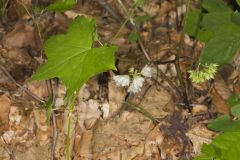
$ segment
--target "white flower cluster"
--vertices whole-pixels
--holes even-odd
[[[129,71],[130,75],[118,75],[113,77],[114,80],[117,86],[124,87],[128,87],[128,92],[132,93],[136,93],[140,91],[142,86],[143,86],[144,81],[144,77],[148,77],[148,78],[152,77],[152,68],[150,66],[146,65],[142,68],[142,69],[140,73],[139,73],[135,70],[132,67]]]

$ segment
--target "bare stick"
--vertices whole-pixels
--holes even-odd
[[[184,81],[180,67],[179,63],[179,59],[183,51],[183,47],[185,31],[186,21],[190,7],[191,0],[187,0],[186,12],[183,20],[183,25],[182,23],[183,28],[181,32],[179,47],[177,49],[176,60],[177,60],[175,64],[175,66],[177,73],[178,78],[180,82],[183,94],[182,93],[184,104],[185,102],[186,106],[190,107],[190,104],[188,98],[186,86],[184,82]]]
[[[122,19],[114,10],[105,0],[96,0],[96,2],[104,8],[119,24],[122,20]]]
[[[0,64],[0,68],[8,78],[12,81],[21,89],[27,93],[27,95],[28,95],[39,102],[44,103],[46,102],[39,97],[30,91],[25,87],[16,82],[16,81],[7,70],[4,66]]]

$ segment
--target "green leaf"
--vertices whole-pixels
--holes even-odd
[[[128,41],[135,42],[139,39],[139,33],[137,32],[131,32],[131,33],[128,38],[130,40]]]
[[[214,150],[213,146],[209,145],[204,143],[202,146],[201,151],[203,153],[206,155],[210,156],[214,156],[215,154],[215,148]]]
[[[232,22],[233,22],[238,25],[240,25],[240,15],[238,11],[237,11],[233,13],[232,18]]]
[[[134,5],[138,7],[139,7],[143,6],[144,2],[144,0],[132,0],[134,1]]]
[[[44,108],[46,112],[47,122],[50,126],[50,122],[52,114],[54,110],[54,107],[52,103],[52,100],[51,99],[49,100],[43,105],[43,110]]]
[[[63,12],[67,10],[72,8],[76,3],[78,1],[74,0],[60,0],[48,6],[47,9],[52,11]]]
[[[46,41],[44,45],[44,49],[45,53],[48,58],[47,62],[38,69],[36,74],[33,77],[34,80],[39,80],[48,79],[56,77],[60,78],[67,87],[67,98],[73,95],[74,92],[79,90],[81,87],[88,79],[96,74],[106,71],[110,69],[116,69],[114,65],[114,52],[118,49],[114,46],[104,46],[97,48],[92,48],[93,42],[96,35],[96,24],[95,20],[86,18],[82,16],[83,17],[78,17],[71,23],[67,33],[51,37]]]
[[[225,33],[232,34],[240,34],[239,24],[238,26],[233,20],[233,18],[234,14],[231,12],[215,12],[213,13],[209,13],[204,15],[202,19],[201,24],[202,30],[209,32],[213,32],[215,34],[213,35],[227,34]]]
[[[214,37],[214,33],[212,31],[204,29],[200,29],[202,30],[199,30],[197,34],[196,39],[203,42],[207,42]]]
[[[223,33],[216,36],[210,40],[209,40],[202,51],[200,58],[200,63],[205,64],[209,64],[213,63],[221,65],[221,64],[225,64],[229,62],[235,54],[239,48],[240,46],[240,36],[237,34],[228,34],[226,29],[226,33]]]
[[[225,132],[227,133],[223,133],[214,139],[211,144],[207,145],[203,145],[202,152],[202,154],[194,159],[195,160],[239,160],[240,154],[240,142],[239,144],[240,138],[240,132]],[[211,154],[204,152],[203,153],[203,149],[205,146],[205,150],[210,150]],[[214,149],[214,153],[213,151]]]
[[[240,104],[239,104],[237,105],[236,105],[232,107],[231,108],[231,112],[233,116],[239,119],[240,119]]]
[[[212,145],[220,150],[221,154],[219,157],[223,160],[239,160],[240,154],[240,142],[239,144],[240,138],[240,132],[227,132],[220,135],[216,138],[213,140]]]
[[[234,25],[234,23],[233,23],[231,18],[233,13],[231,12],[212,12],[214,13],[209,13],[204,15],[202,20],[201,25],[204,29],[207,29],[213,31],[215,34],[219,29],[219,28],[223,27],[227,25]]]
[[[213,13],[209,13],[204,15],[202,19],[201,24],[202,29],[212,31],[215,35],[225,33],[227,32],[229,34],[240,34],[240,27],[237,21],[239,21],[240,15],[238,12],[232,13],[234,12],[215,12]]]
[[[202,14],[201,10],[197,9],[194,10],[189,12],[186,18],[186,24],[184,30],[185,32],[191,36],[194,36],[195,37],[199,28],[200,22],[202,15]]]
[[[140,25],[141,24],[150,19],[150,17],[148,16],[137,16],[133,18],[133,19],[135,23]]]
[[[231,95],[228,99],[227,101],[230,106],[232,107],[236,105],[240,104],[240,94],[233,94],[235,95]]]
[[[210,160],[216,158],[215,155],[215,149],[212,145],[206,144],[205,143],[202,145],[201,152],[202,154],[201,155],[194,158],[194,160]]]
[[[237,3],[240,7],[240,0],[236,0]]]
[[[231,11],[231,7],[230,9],[222,0],[202,0],[202,7],[208,11],[209,12],[226,12]]]
[[[207,9],[212,12],[209,13],[204,15],[203,16],[201,23],[201,29],[200,29],[196,38],[201,41],[206,42],[207,42],[203,50],[202,51],[200,58],[200,63],[206,64],[205,63],[209,64],[214,63],[220,65],[228,63],[236,53],[240,46],[240,29],[239,25],[235,22],[238,15],[238,14],[233,12],[230,10],[226,9],[220,10],[216,10],[217,7],[215,6],[215,10],[213,9],[214,8],[213,6]],[[208,3],[210,4],[207,4],[211,6],[213,1],[204,1],[204,3]],[[219,2],[215,4],[219,4],[217,6],[221,6]]]
[[[215,119],[211,122],[209,123],[207,127],[212,130],[216,131],[225,132],[231,132],[240,131],[240,120],[231,120],[231,119],[228,115],[224,115],[222,116],[221,116]]]

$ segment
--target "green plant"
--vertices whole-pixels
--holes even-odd
[[[224,132],[231,132],[240,131],[240,104],[239,95],[233,95],[229,97],[228,102],[231,108],[231,114],[229,115],[223,115],[215,119],[208,124],[208,128],[209,128],[215,131]]]
[[[236,53],[240,46],[240,15],[238,11],[234,11],[229,7],[221,0],[202,0],[200,5],[202,5],[200,9],[191,10],[187,17],[185,30],[189,35],[194,37],[200,41],[205,42],[205,45],[199,58],[199,65],[208,65],[215,64],[220,65],[228,63]],[[195,77],[194,72],[190,73],[191,77]]]
[[[219,160],[238,160],[240,156],[240,146],[238,142],[240,137],[240,99],[239,95],[233,95],[229,97],[228,102],[231,107],[231,115],[223,115],[215,119],[211,122],[208,124],[208,128],[221,133],[216,139],[214,139],[212,143],[208,145],[204,144],[201,150],[202,154],[194,159],[197,160],[210,160],[214,159]]]
[[[35,80],[43,80],[57,77],[66,85],[67,89],[66,99],[68,106],[68,124],[67,147],[66,152],[68,160],[70,159],[70,142],[71,118],[76,98],[76,94],[84,83],[91,77],[99,73],[112,69],[116,69],[114,65],[114,54],[118,47],[111,45],[103,45],[94,49],[94,41],[97,40],[96,24],[95,20],[81,16],[76,18],[72,21],[66,34],[62,34],[50,37],[44,44],[44,51],[48,59],[46,63],[39,68],[33,78]],[[187,12],[183,22],[183,27],[184,31],[181,36],[181,42],[184,37],[184,33],[187,33],[191,36],[200,41],[205,42],[205,46],[198,60],[198,66],[196,70],[189,71],[192,82],[200,83],[213,78],[217,70],[217,66],[228,63],[236,53],[240,46],[240,15],[236,10],[235,12],[220,0],[201,0],[200,9],[189,10],[191,0],[187,0]],[[202,151],[203,155],[195,159],[225,159],[231,156],[238,156],[238,146],[235,142],[240,139],[238,133],[232,131],[240,131],[238,118],[240,117],[239,105],[232,108],[232,115],[219,118],[209,124],[209,128],[219,131],[227,131],[230,133],[225,133],[216,138],[211,145],[204,145]],[[139,41],[138,25],[149,19],[149,16],[134,16],[134,10],[141,7],[144,3],[144,0],[133,0],[134,4],[134,9],[128,10],[121,0],[117,0],[127,17],[112,40],[116,38],[129,21],[135,30],[129,36],[129,40],[133,42]],[[49,10],[62,12],[71,8],[76,4],[76,0],[60,0],[46,8]],[[157,122],[153,117],[140,108],[127,104],[133,108],[137,108],[139,112],[143,113],[151,119]],[[176,67],[181,84],[185,85],[177,62],[176,65]],[[49,117],[53,109],[52,105],[48,105],[47,109]],[[227,129],[218,125],[220,124],[228,125]],[[179,59],[181,51],[177,55],[177,61]],[[223,147],[227,146],[234,147],[230,149]],[[148,60],[151,61],[145,52],[144,53]],[[230,135],[233,139],[228,139]],[[231,116],[235,116],[233,120]],[[234,152],[231,154],[227,153]]]
[[[117,48],[114,46],[110,46],[106,45],[96,48],[92,48],[94,40],[97,35],[96,30],[96,24],[95,20],[86,18],[82,16],[74,19],[70,25],[68,30],[66,34],[59,35],[50,37],[44,44],[44,50],[46,55],[48,59],[46,63],[39,68],[36,73],[33,77],[33,80],[39,80],[48,79],[56,77],[60,78],[67,87],[67,98],[73,97],[74,92],[79,90],[84,83],[92,76],[110,69],[116,69],[114,63],[114,54]]]
[[[200,9],[191,10],[186,17],[186,26],[184,30],[188,34],[196,39],[205,43],[205,45],[200,55],[197,70],[193,70],[189,71],[190,75],[190,78],[193,82],[200,83],[213,78],[213,77],[216,72],[216,65],[222,65],[228,63],[233,58],[237,51],[240,47],[240,15],[238,11],[234,11],[221,0],[202,0],[200,3]],[[215,138],[211,144],[205,144],[202,146],[201,155],[195,158],[195,160],[238,160],[240,156],[240,146],[238,142],[240,139],[240,106],[239,95],[235,95],[229,98],[228,102],[231,107],[231,111],[230,115],[223,115],[210,122],[207,127],[222,134]],[[238,5],[240,5],[240,0],[237,0]]]
[[[104,45],[97,48],[93,48],[93,43],[97,36],[96,27],[96,23],[94,19],[90,19],[82,16],[76,18],[72,21],[66,34],[63,34],[50,37],[44,44],[44,50],[46,55],[48,59],[46,63],[39,68],[35,74],[32,79],[35,80],[44,80],[56,77],[60,78],[67,88],[67,93],[66,98],[69,105],[69,115],[67,146],[67,159],[70,159],[70,150],[69,152],[70,139],[71,117],[76,97],[76,94],[84,83],[86,83],[89,78],[97,74],[111,69],[115,69],[114,61],[114,54],[117,48],[117,47],[109,45]]]
[[[240,154],[240,142],[239,144],[240,138],[240,132],[227,132],[220,135],[213,140],[211,144],[203,144],[201,151],[202,153],[201,155],[194,158],[194,160],[239,160]]]

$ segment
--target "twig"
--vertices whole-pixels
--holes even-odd
[[[123,1],[119,0],[118,1],[122,7],[123,9],[126,13],[128,17],[128,21],[129,19],[131,23],[130,23],[135,29],[139,29],[138,28],[134,22],[133,23],[132,17],[132,13],[129,13],[129,12],[122,2]],[[151,62],[151,59],[146,50],[142,42],[141,37],[139,37],[137,42],[138,42],[139,45],[144,55],[149,62]]]
[[[128,21],[130,21],[132,26],[136,28],[137,28],[135,23],[133,22],[132,17],[132,13],[129,13],[129,12],[122,2],[121,0],[118,0],[118,2],[123,9],[125,13],[126,13],[128,18],[124,20],[124,21],[118,31],[115,35],[110,41],[110,43],[117,38],[122,30],[126,25]],[[117,21],[120,23],[122,21],[120,17],[111,9],[109,11],[109,8],[111,8],[105,0],[99,0],[98,3],[110,13],[113,17]],[[147,60],[150,62],[151,60],[142,42],[140,37],[139,36],[138,43]]]
[[[128,19],[126,19],[122,24],[119,29],[118,31],[110,41],[111,44],[117,37],[118,37],[120,33],[123,29],[127,23],[128,21]]]
[[[53,141],[52,139],[52,145],[51,150],[52,148],[51,160],[54,160],[55,158],[55,151],[57,139],[57,133],[56,120],[55,113],[53,110],[52,114],[52,118],[53,128],[53,139],[52,137]]]
[[[55,150],[57,138],[57,132],[56,123],[55,110],[53,109],[51,113],[52,121],[53,126],[52,124],[53,131],[52,136],[53,137],[52,140],[52,144],[51,149],[52,151],[51,156],[51,160],[54,160],[55,158]],[[55,90],[52,84],[52,80],[47,80],[46,82],[48,90],[48,94],[51,96],[52,102],[51,102],[53,107],[54,105],[55,107],[56,95],[56,91],[58,86],[58,82],[56,85]]]
[[[140,40],[140,36],[138,40],[139,45],[145,56],[148,61],[150,62],[151,60],[143,44],[141,38]]]
[[[115,12],[114,11],[110,5],[104,0],[96,0],[96,2],[104,8],[119,24],[122,20],[122,18]]]
[[[161,70],[157,68],[158,73],[160,73],[160,76],[168,83],[171,88],[177,92],[177,94],[181,96],[181,93],[177,86],[164,74]],[[158,80],[157,83],[159,83]]]
[[[24,3],[23,4],[22,0],[21,1],[17,0],[17,2],[21,4],[26,12],[33,21],[34,25],[37,27],[38,35],[41,41],[42,44],[43,41],[40,28],[34,17],[35,16],[32,16],[30,12],[28,10]]]
[[[16,84],[19,88],[27,93],[27,95],[28,95],[34,99],[41,103],[45,103],[46,102],[39,97],[30,91],[25,87],[16,82],[15,80],[3,65],[0,64],[0,68],[8,78]]]
[[[52,115],[53,132],[53,136],[52,149],[52,160],[56,159],[55,158],[55,151],[57,139],[57,133],[58,135],[57,130],[56,121],[55,110],[53,110]],[[58,80],[56,85],[55,92],[52,87],[52,102],[54,105],[55,107],[56,97],[56,91],[58,87],[58,83],[59,85]]]
[[[176,58],[172,60],[163,61],[155,60],[157,61],[152,61],[152,63],[157,64],[165,64],[176,63],[177,59]],[[186,56],[182,56],[178,58],[180,59],[178,60],[183,59],[187,59],[191,61],[193,61],[195,60],[190,57]]]
[[[183,28],[181,32],[179,45],[177,49],[176,60],[177,60],[175,64],[175,67],[177,72],[177,76],[181,85],[180,87],[182,88],[182,92],[183,100],[187,107],[191,107],[190,106],[190,104],[188,98],[186,85],[185,85],[184,81],[180,67],[179,60],[181,54],[182,56],[183,48],[184,38],[185,32],[186,20],[189,12],[191,0],[187,0],[186,13],[183,20],[183,25],[182,23]],[[187,108],[189,109],[191,108]]]

